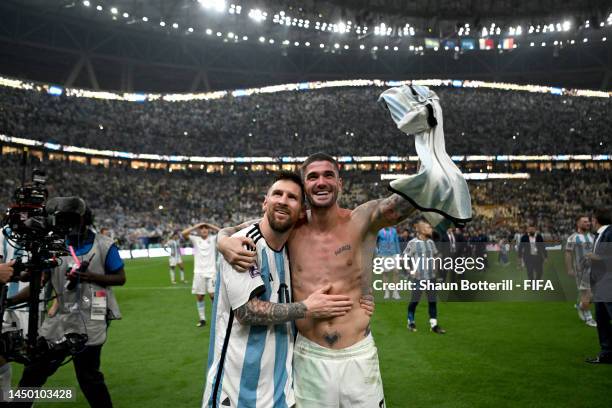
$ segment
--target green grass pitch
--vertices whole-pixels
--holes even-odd
[[[409,333],[406,329],[406,292],[402,301],[378,301],[372,324],[372,329],[378,348],[387,406],[392,408],[423,407],[610,407],[612,366],[594,366],[584,363],[584,357],[595,355],[598,350],[597,332],[579,321],[570,301],[525,302],[442,302],[439,306],[439,322],[448,332],[444,337],[428,332],[426,302],[417,309],[418,333]],[[205,373],[210,327],[196,328],[197,315],[194,297],[190,294],[190,285],[170,286],[166,258],[127,261],[126,266],[128,284],[116,290],[124,319],[113,323],[102,356],[102,369],[116,407],[200,407]],[[58,371],[47,383],[47,387],[78,387],[71,362]],[[563,269],[560,251],[551,255],[545,278]],[[43,407],[88,407],[87,403],[79,390],[76,403],[47,403],[36,405]],[[493,280],[509,273],[510,269],[493,266],[488,274]],[[22,368],[14,365],[13,384],[18,381]],[[187,278],[191,278],[191,259],[186,258]],[[558,274],[563,285],[571,287],[571,281]],[[210,321],[211,304],[207,299],[207,315]]]

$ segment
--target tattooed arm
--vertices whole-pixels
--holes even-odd
[[[218,235],[218,239],[230,237],[237,232],[259,221],[260,221],[261,218],[256,218],[258,219],[253,219],[236,226],[227,227],[220,230],[219,229]]]
[[[256,252],[249,248],[255,248],[255,243],[251,238],[245,237],[232,237],[233,234],[259,221],[261,219],[253,219],[237,226],[225,228],[219,231],[217,241],[217,249],[230,264],[239,272],[244,272],[254,265],[256,260]]]
[[[377,232],[382,228],[398,224],[415,213],[416,209],[409,201],[397,194],[393,194],[386,198],[372,201],[364,205],[370,205],[372,210],[369,222],[370,229]]]
[[[285,304],[268,302],[253,298],[242,306],[235,310],[235,315],[238,321],[244,325],[261,325],[276,324],[299,319],[306,317],[307,308],[302,302]]]
[[[235,311],[235,315],[237,319],[241,324],[250,325],[260,325],[277,324],[303,318],[315,318],[320,319],[341,316],[345,315],[351,308],[353,303],[348,296],[342,295],[330,295],[326,294],[331,288],[331,284],[327,285],[318,289],[302,302],[294,303],[274,303],[261,300],[257,298],[252,298],[245,304],[239,307]]]

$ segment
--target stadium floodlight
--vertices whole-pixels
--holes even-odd
[[[251,9],[249,12],[248,16],[253,20],[259,23],[266,20],[268,13],[259,9]]]
[[[341,34],[348,32],[347,27],[347,26],[344,22],[340,21],[336,26],[337,27],[337,31]]]
[[[347,44],[345,44],[344,47],[345,50],[348,50],[349,49],[349,45]]]
[[[116,14],[118,13],[118,9],[116,7],[112,7],[110,10],[112,14]]]
[[[515,31],[515,35],[518,36],[522,35],[522,28],[519,24],[519,26],[517,26]]]
[[[164,21],[160,21],[159,25],[162,27],[165,27],[166,23]]]
[[[335,42],[334,47],[335,49],[339,49],[340,48],[340,44],[336,43]]]
[[[83,4],[85,7],[89,7],[91,5],[90,1],[86,0],[84,2],[83,0]]]
[[[296,47],[300,45],[300,43],[296,41],[295,43],[294,41],[294,46],[296,46]]]
[[[365,46],[362,44],[361,43],[359,47],[361,50],[365,49]]]
[[[588,38],[584,38],[583,40],[583,44],[584,43],[588,42]]]
[[[206,34],[208,35],[212,35],[213,32],[211,28],[210,30],[209,28],[205,30]]]
[[[262,44],[263,43],[265,42],[265,37],[261,36],[260,35],[259,40]]]
[[[216,35],[217,37],[221,37],[222,35],[222,33],[221,32],[217,32]]]
[[[289,40],[285,40],[281,43],[284,45],[289,45],[290,43],[290,41]]]
[[[532,34],[533,33],[535,29],[533,25],[531,25],[528,31],[529,34]]]
[[[103,9],[104,8],[100,5],[99,5],[95,8],[99,11],[102,11]]]
[[[321,47],[319,48],[323,48],[326,46],[322,43],[321,42],[319,46]]]
[[[378,46],[374,46],[372,49],[373,51],[377,51],[378,50]]]
[[[126,12],[124,12],[122,16],[125,18],[128,18],[129,16],[130,15]]]
[[[191,27],[189,27],[188,30],[188,32],[193,33],[194,31],[195,30]]]
[[[248,35],[247,37],[246,35],[242,37],[243,42],[244,41],[247,41],[248,39]]]
[[[51,95],[58,96],[62,95],[63,91],[63,90],[61,87],[57,86],[50,86],[47,92]]]
[[[228,32],[227,35],[227,37],[231,39],[234,38],[234,33],[232,32]]]
[[[274,44],[275,42],[275,40],[271,38],[270,37],[269,42],[270,44]]]
[[[393,49],[394,51],[398,51],[399,50],[398,46],[394,46]]]
[[[310,46],[310,42],[306,41],[308,42],[305,42],[305,46],[308,47]]]
[[[603,37],[602,40],[603,42],[607,41],[607,37]]]
[[[384,47],[385,50],[388,50],[389,48],[388,44],[387,46],[386,44]]]
[[[149,21],[148,17],[144,16],[143,15],[142,20],[143,22],[147,22]]]
[[[535,45],[534,42],[531,42],[530,45],[532,47]]]
[[[541,45],[543,47],[547,46],[546,45],[546,42],[542,42]]]
[[[178,29],[179,26],[178,23],[173,23],[172,26],[174,29]]]
[[[224,11],[226,7],[226,3],[225,0],[198,0],[198,1],[204,9],[211,10],[218,12],[220,12]]]

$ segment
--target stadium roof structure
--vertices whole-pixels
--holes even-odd
[[[0,75],[58,84],[62,86],[130,92],[189,92],[256,87],[282,83],[356,78],[413,79],[440,77],[606,90],[612,90],[612,4],[601,0],[484,1],[466,0],[378,0],[296,1],[262,0],[255,2],[228,0],[3,0],[0,4]]]

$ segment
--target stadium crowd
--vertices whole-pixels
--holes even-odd
[[[142,153],[187,155],[192,156],[304,156],[320,150],[335,155],[401,155],[414,153],[413,141],[396,129],[390,117],[376,102],[383,88],[334,88],[305,91],[292,91],[208,100],[177,102],[158,101],[132,102],[50,95],[45,92],[0,87],[0,134],[76,146]],[[559,96],[548,94],[497,90],[441,87],[434,89],[440,98],[444,116],[447,150],[450,154],[585,154],[610,153],[610,138],[605,136],[612,125],[612,99]]]
[[[170,232],[204,220],[222,226],[232,225],[260,216],[262,198],[270,178],[265,172],[258,173],[216,174],[192,170],[169,172],[161,170],[136,170],[125,167],[105,168],[77,163],[48,160],[30,165],[47,171],[49,197],[76,195],[83,197],[95,212],[97,227],[108,227],[122,248],[137,248],[166,239]],[[548,241],[562,240],[573,232],[575,215],[587,213],[597,206],[604,205],[612,194],[612,174],[604,171],[583,171],[579,172],[555,171],[547,173],[534,173],[530,180],[486,181],[470,182],[475,218],[464,230],[468,237],[486,234],[490,241],[497,241],[523,231],[526,223],[535,220]],[[377,172],[347,171],[343,173],[344,187],[340,202],[351,209],[368,200],[388,195],[387,182],[381,182]],[[18,157],[3,154],[0,158],[1,204],[5,208],[10,204],[14,189],[21,184],[21,171]]]

